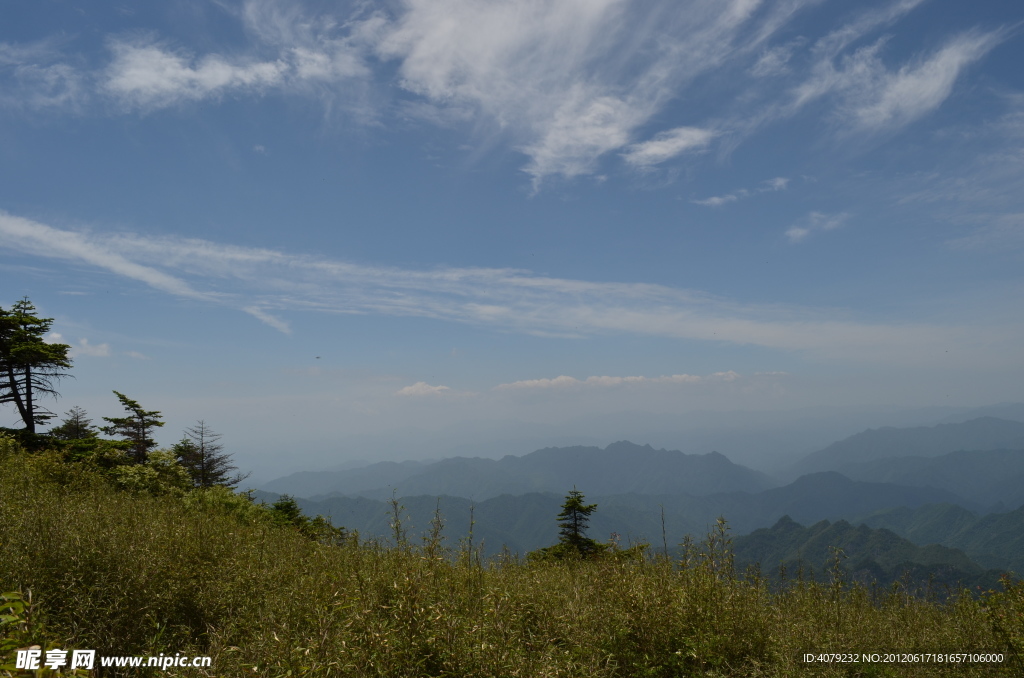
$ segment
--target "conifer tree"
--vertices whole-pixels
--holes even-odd
[[[59,397],[55,383],[67,375],[72,363],[68,355],[70,348],[68,344],[46,342],[46,336],[52,325],[53,319],[37,317],[34,305],[25,297],[12,305],[10,310],[0,309],[0,403],[14,403],[27,431],[32,434],[36,433],[37,425],[42,424],[53,417],[53,413],[40,406],[39,401],[40,396]]]
[[[231,455],[223,452],[224,446],[219,442],[222,436],[211,429],[203,420],[199,420],[195,426],[186,429],[184,438],[172,447],[180,464],[188,471],[195,487],[207,488],[216,485],[234,487],[250,474],[230,474],[238,469],[232,462]]]
[[[159,411],[145,411],[138,403],[119,392],[113,391],[126,411],[131,415],[126,417],[103,417],[110,425],[99,428],[104,434],[115,436],[122,436],[127,448],[136,463],[143,463],[147,460],[149,452],[158,445],[151,437],[154,428],[165,426]]]
[[[597,504],[585,504],[583,493],[574,488],[566,497],[566,501],[562,504],[562,510],[558,515],[560,543],[572,548],[585,555],[600,550],[600,544],[585,536],[590,516],[597,509]]]
[[[80,407],[76,406],[67,412],[65,417],[60,425],[53,428],[48,432],[51,437],[60,440],[86,440],[96,438],[99,434],[92,424],[92,420],[88,418],[85,410]]]

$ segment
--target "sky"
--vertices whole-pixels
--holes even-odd
[[[165,415],[159,442],[168,446],[199,418],[220,433],[237,462],[265,477],[352,459],[419,458],[474,444],[538,445],[643,435],[645,421],[662,431],[728,421],[729,414],[966,407],[1024,400],[1024,5],[1011,1],[661,0],[223,0],[144,3],[40,0],[5,4],[0,22],[0,307],[27,296],[53,324],[51,340],[73,345],[74,369],[52,411],[83,406],[94,420],[119,414],[114,389]],[[18,425],[13,407],[2,409],[0,425]]]

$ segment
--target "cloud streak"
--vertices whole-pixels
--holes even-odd
[[[846,222],[850,215],[846,213],[834,214],[830,215],[818,212],[811,212],[805,219],[786,230],[785,234],[792,244],[801,242],[814,232],[829,231],[839,228]]]
[[[412,385],[404,387],[395,393],[399,396],[422,397],[434,397],[442,395],[447,391],[451,391],[449,387],[444,385],[432,386],[423,381],[419,381]]]
[[[484,268],[442,268],[422,270],[356,264],[320,257],[214,243],[200,239],[151,238],[125,233],[108,234],[66,230],[0,213],[0,247],[17,254],[94,267],[99,271],[127,278],[172,295],[230,307],[249,314],[279,331],[289,331],[281,315],[302,312],[419,317],[540,336],[573,337],[628,334],[757,346],[801,352],[831,360],[912,361],[935,357],[951,345],[962,346],[999,333],[979,333],[977,329],[925,325],[854,322],[837,311],[741,303],[700,292],[659,285],[623,282],[596,282],[540,276],[524,270]],[[839,217],[811,216],[815,228],[825,229]]]
[[[768,192],[782,191],[786,189],[791,179],[783,177],[777,177],[764,182],[758,187],[754,189],[740,189],[727,194],[717,196],[713,196],[703,199],[692,200],[693,203],[704,206],[717,207]]]
[[[656,377],[634,376],[617,377],[613,376],[591,376],[581,380],[568,376],[563,375],[555,378],[547,378],[517,381],[496,386],[495,390],[561,389],[594,388],[605,388],[629,385],[679,384],[697,384],[713,382],[729,382],[737,380],[741,375],[733,371],[715,373],[707,376],[683,374]]]

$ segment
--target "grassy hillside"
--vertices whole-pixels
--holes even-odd
[[[875,595],[839,581],[823,584],[797,582],[775,593],[758,577],[741,577],[732,570],[727,535],[721,531],[677,561],[612,557],[568,562],[484,561],[464,546],[445,544],[443,530],[429,540],[385,545],[350,537],[340,544],[269,520],[266,510],[224,491],[165,492],[116,490],[101,469],[51,453],[26,454],[0,442],[0,591],[32,591],[32,613],[0,626],[0,646],[90,648],[105,654],[183,653],[213,656],[212,669],[172,669],[159,675],[284,677],[289,676],[789,676],[805,670],[798,658],[802,651],[956,651],[980,649],[1006,652],[1007,664],[943,666],[904,664],[851,673],[848,666],[826,668],[817,675],[1021,675],[1024,646],[1024,586],[1008,582],[1006,592],[960,597],[944,605],[920,599],[899,588]]]

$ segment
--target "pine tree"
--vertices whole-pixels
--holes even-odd
[[[610,546],[598,542],[586,536],[589,518],[597,508],[597,504],[585,504],[583,493],[574,488],[566,497],[566,501],[562,505],[562,510],[557,517],[560,535],[558,544],[533,551],[526,555],[531,560],[556,560],[586,558],[592,558],[606,552]]]
[[[238,469],[232,462],[231,455],[223,452],[224,446],[219,442],[222,436],[211,429],[203,420],[199,420],[195,426],[186,429],[184,438],[172,447],[179,462],[189,473],[195,487],[211,487],[215,485],[234,487],[250,474],[230,474]]]
[[[574,488],[567,496],[561,512],[558,516],[560,543],[575,550],[584,555],[600,550],[600,544],[585,536],[590,516],[597,509],[597,504],[585,504],[583,493]]]
[[[37,426],[51,419],[55,415],[39,405],[39,397],[44,396],[59,397],[54,384],[67,375],[72,363],[68,355],[71,346],[60,343],[47,343],[46,338],[54,319],[38,317],[34,306],[26,296],[7,310],[0,307],[0,403],[14,403],[27,431],[35,435]]]
[[[164,425],[159,411],[144,411],[139,403],[116,391],[113,391],[126,411],[131,415],[126,417],[102,417],[111,425],[99,428],[104,434],[115,436],[122,436],[127,448],[136,463],[143,463],[147,460],[149,451],[156,447],[157,443],[151,437],[153,430]]]
[[[49,432],[50,437],[60,440],[84,440],[93,439],[98,436],[98,432],[92,424],[92,420],[88,418],[85,410],[80,407],[76,406],[67,412],[60,426],[53,427]]]

